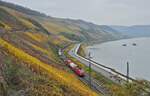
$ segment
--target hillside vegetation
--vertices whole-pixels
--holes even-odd
[[[66,45],[74,41],[64,35],[60,34],[60,32],[65,32],[71,34],[77,34],[72,31],[71,30],[53,23],[49,21],[40,22],[40,18],[49,18],[41,14],[39,18],[37,14],[31,14],[32,12],[31,10],[23,8],[19,9],[21,7],[15,7],[15,5],[7,3],[0,1],[0,96],[22,96],[20,95],[29,96],[97,96],[97,94],[85,85],[79,80],[78,80],[76,76],[70,73],[69,69],[63,64],[62,60],[60,60],[57,54],[58,48],[62,48]],[[45,27],[45,22],[48,26],[50,27]],[[54,27],[55,24],[58,27]]]
[[[20,95],[27,96],[97,96],[97,94],[87,86],[85,85],[74,75],[70,71],[59,57],[57,53],[59,48],[63,48],[67,45],[71,43],[80,42],[104,42],[109,40],[113,40],[120,39],[115,36],[119,33],[114,33],[108,28],[91,23],[80,20],[62,19],[51,17],[41,13],[13,4],[0,1],[0,96],[22,96]]]

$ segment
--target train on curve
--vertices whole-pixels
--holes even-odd
[[[77,65],[75,63],[68,59],[66,59],[65,62],[65,64],[75,72],[75,74],[81,77],[84,77],[85,75],[85,74],[84,70]]]

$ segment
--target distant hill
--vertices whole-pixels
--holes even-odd
[[[0,2],[0,6],[3,6],[10,9],[12,9],[8,11],[14,10],[21,13],[23,18],[30,22],[35,26],[36,26],[35,30],[41,30],[45,32],[46,33],[51,34],[62,35],[69,39],[70,39],[74,40],[73,36],[77,37],[76,38],[76,40],[83,41],[99,42],[103,42],[111,40],[115,40],[119,39],[124,38],[121,33],[115,32],[117,30],[114,30],[108,26],[106,26],[102,25],[102,26],[94,24],[90,22],[88,22],[81,20],[63,19],[53,17],[45,15],[45,14],[32,10],[31,9],[20,6],[14,4],[1,1]],[[21,27],[16,27],[22,25],[18,23],[19,24],[11,24],[17,26],[14,28],[13,26],[13,29],[17,29]],[[21,26],[24,27],[24,30],[28,30],[29,29],[25,27],[27,26]],[[14,17],[13,15],[12,18]],[[1,10],[3,10],[2,8]],[[19,20],[18,22],[20,22]]]
[[[150,35],[150,25],[136,25],[132,26],[109,26],[112,28],[116,30],[120,33],[125,34],[131,37],[149,37]]]
[[[103,42],[111,40],[121,39],[124,38],[124,35],[123,35],[110,27],[105,25],[97,25],[93,23],[84,21],[83,20],[79,20],[65,19],[61,19],[60,22],[64,25],[75,26],[73,27],[79,28],[78,32],[80,32],[85,38],[89,38],[86,40],[90,41],[90,40]]]

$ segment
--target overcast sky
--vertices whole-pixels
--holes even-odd
[[[104,25],[143,25],[150,24],[150,0],[2,0],[5,1],[12,2],[17,4],[22,5],[47,14],[54,17],[61,17],[77,19],[81,19],[92,22],[97,24]]]

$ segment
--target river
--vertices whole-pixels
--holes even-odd
[[[107,66],[113,68],[118,71],[124,74],[126,74],[127,67],[127,62],[129,62],[129,69],[130,77],[138,79],[145,79],[150,81],[150,38],[143,37],[143,38],[125,39],[126,40],[112,41],[88,47],[88,51],[90,51],[93,57],[93,60],[97,62]]]

